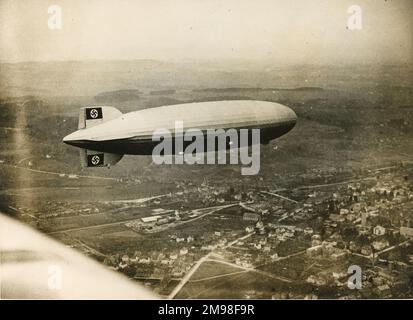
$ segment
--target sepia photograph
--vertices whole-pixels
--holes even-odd
[[[197,315],[256,315],[255,300],[412,300],[413,294],[413,2],[409,0],[175,0],[90,0],[0,0],[0,300],[157,300],[156,315],[191,317]],[[181,300],[210,300],[202,308],[188,307]],[[236,298],[237,303],[218,303]]]

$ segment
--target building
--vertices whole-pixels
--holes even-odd
[[[148,264],[152,261],[151,260],[150,258],[141,258],[140,260],[139,258],[139,263],[142,264]]]
[[[313,229],[309,227],[306,227],[303,231],[305,235],[309,235],[313,234]]]
[[[243,219],[244,221],[248,221],[257,222],[260,218],[261,217],[257,214],[252,212],[245,212],[243,215]]]
[[[384,240],[385,241],[374,241],[372,244],[373,248],[378,251],[382,250],[389,246],[389,242]]]
[[[339,251],[341,252],[336,252],[331,255],[331,258],[335,261],[342,259],[343,259],[347,256],[347,252],[343,251]]]
[[[372,253],[372,249],[371,247],[366,245],[367,246],[363,246],[361,249],[361,254],[366,256],[370,256]]]
[[[347,209],[341,208],[340,211],[340,215],[347,215],[349,212],[349,210]]]
[[[346,219],[344,217],[338,214],[330,214],[329,217],[330,220],[337,223],[338,222],[342,222]]]
[[[382,285],[377,287],[377,293],[380,294],[381,297],[390,295],[391,294],[391,290],[389,286],[386,284]]]
[[[156,223],[158,225],[162,225],[168,223],[168,219],[166,218],[161,218],[163,219],[158,219]]]
[[[321,254],[323,249],[323,247],[322,245],[318,245],[318,246],[311,247],[306,249],[306,252],[308,256],[313,257]]]
[[[413,228],[407,227],[400,227],[400,233],[402,236],[409,237],[413,237]]]
[[[384,235],[386,230],[385,228],[379,225],[378,224],[375,228],[374,226],[373,232],[375,235],[380,236]]]
[[[361,223],[362,227],[365,227],[367,223],[367,213],[363,212],[361,214]]]
[[[141,218],[142,222],[147,223],[151,222],[155,222],[160,218],[162,217],[160,215],[156,215],[154,216],[150,216]]]

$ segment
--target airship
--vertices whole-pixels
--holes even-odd
[[[139,155],[151,155],[154,148],[160,142],[153,139],[153,133],[161,128],[169,130],[172,134],[171,139],[176,140],[179,134],[176,130],[176,123],[178,119],[183,125],[183,132],[194,129],[204,132],[207,139],[210,130],[227,129],[234,129],[238,131],[245,129],[259,129],[260,135],[260,144],[266,144],[290,131],[296,125],[297,115],[292,109],[284,105],[273,102],[250,100],[232,100],[230,101],[213,101],[188,103],[149,108],[124,114],[114,107],[110,106],[101,106],[81,107],[79,114],[78,130],[64,137],[63,142],[81,149],[81,163],[83,167],[100,167],[114,165],[126,154]],[[230,141],[225,147],[229,148]],[[173,153],[179,152],[174,148]]]

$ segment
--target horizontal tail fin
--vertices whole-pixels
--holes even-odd
[[[96,151],[85,149],[81,149],[80,152],[80,156],[81,166],[84,167],[108,167],[115,164],[122,159],[123,155],[124,154],[119,154],[107,153]]]
[[[79,112],[79,116],[78,129],[82,129],[89,128],[104,122],[115,119],[123,114],[117,109],[113,107],[107,106],[93,106],[91,107],[85,107],[81,108]]]

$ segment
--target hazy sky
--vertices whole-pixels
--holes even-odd
[[[31,0],[16,1],[0,0],[0,57],[1,61],[109,59],[157,59],[179,61],[203,59],[246,59],[266,61],[277,63],[364,63],[369,62],[398,63],[403,62],[412,63],[413,51],[413,0],[209,0],[87,0]],[[347,10],[353,3],[362,7],[363,29],[355,31],[346,30],[347,20],[350,16]],[[48,6],[54,4],[61,5],[63,22],[62,30],[49,30],[48,25]]]

